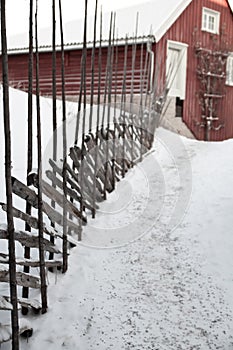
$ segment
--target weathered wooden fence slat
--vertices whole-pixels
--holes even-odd
[[[39,247],[39,243],[38,236],[33,236],[27,232],[20,231],[16,231],[15,234],[15,240],[18,241],[21,245],[26,246],[32,248],[37,248]],[[61,252],[58,247],[57,247],[48,240],[44,238],[43,237],[42,243],[46,251],[56,253],[61,253]],[[8,232],[5,230],[1,230],[0,228],[0,239],[8,239]]]
[[[16,281],[17,285],[22,286],[38,289],[40,288],[40,278],[37,276],[32,275],[21,272],[16,272]],[[0,265],[0,282],[5,282],[9,283],[9,270],[5,268]]]
[[[20,266],[38,267],[40,266],[40,262],[41,261],[37,260],[22,258],[16,258],[16,264]],[[45,260],[45,266],[48,267],[55,267],[62,266],[62,260]],[[9,264],[9,257],[7,256],[8,257],[2,258],[0,256],[0,263],[3,264]]]
[[[40,310],[41,308],[41,302],[36,299],[31,299],[18,297],[17,300],[19,304],[23,307],[30,307],[34,309],[35,310]],[[0,298],[0,303],[2,298],[3,301],[3,305],[5,303],[10,303],[10,297],[8,296],[3,296],[1,297]]]
[[[74,139],[68,151],[67,141],[66,106],[65,99],[66,95],[64,50],[61,1],[59,0],[61,45],[61,50],[56,53],[55,30],[56,15],[55,0],[52,1],[53,51],[52,93],[53,145],[47,168],[41,168],[42,160],[41,138],[43,131],[40,124],[40,87],[50,82],[40,81],[37,27],[37,17],[38,1],[36,1],[35,31],[36,75],[33,77],[33,44],[32,1],[30,0],[29,61],[28,81],[29,86],[28,133],[28,156],[26,185],[14,177],[10,176],[13,194],[26,201],[26,212],[14,207],[11,208],[11,216],[25,222],[25,231],[15,231],[14,240],[23,246],[21,256],[15,257],[14,264],[17,285],[23,286],[23,298],[17,298],[18,310],[15,302],[13,307],[9,297],[0,296],[0,310],[18,312],[20,304],[24,315],[30,307],[35,311],[47,312],[47,290],[45,269],[61,268],[63,273],[68,269],[68,248],[77,245],[82,238],[82,230],[91,214],[94,219],[101,204],[115,188],[117,182],[124,178],[127,172],[147,155],[152,146],[158,116],[153,110],[156,97],[149,93],[150,61],[149,52],[144,53],[145,43],[141,45],[141,60],[140,65],[136,62],[138,45],[136,36],[131,50],[127,35],[125,39],[124,57],[120,59],[118,43],[116,36],[115,15],[111,14],[107,52],[107,61],[102,59],[102,9],[100,16],[100,32],[98,54],[98,65],[95,65],[97,6],[96,2],[94,37],[91,63],[87,58],[87,0],[85,0],[84,43],[80,71],[72,80],[72,84],[79,84],[78,112]],[[37,120],[37,168],[36,174],[32,172],[32,115],[32,92],[36,92]],[[0,282],[9,283],[9,271],[11,264],[9,253],[0,252]],[[62,140],[58,140],[57,126],[56,89],[62,85]],[[11,326],[0,325],[0,344],[11,339]],[[29,298],[30,288],[40,289],[42,304],[37,300]],[[9,240],[8,230],[1,228],[0,239]],[[28,325],[20,325],[19,333],[32,331]],[[56,58],[61,62],[61,76],[57,77]],[[134,103],[134,91],[140,94],[140,101],[137,107]],[[30,268],[40,268],[40,276],[35,276],[30,272]],[[97,101],[97,123],[94,127],[94,105]],[[57,150],[58,142],[62,141],[62,156],[58,156]],[[39,258],[32,258],[31,249],[37,250]],[[7,212],[7,204],[0,203],[2,210]],[[90,112],[86,107],[90,100]],[[128,59],[132,52],[132,60]],[[37,89],[32,89],[33,84]]]

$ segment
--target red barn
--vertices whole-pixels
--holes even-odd
[[[130,93],[133,89],[135,94],[139,94],[142,89],[141,82],[144,74],[147,78],[147,84],[143,88],[143,92],[149,94],[154,93],[158,98],[167,91],[167,100],[173,107],[168,120],[175,125],[183,122],[197,139],[204,140],[222,140],[233,137],[233,14],[231,4],[226,0],[153,0],[138,6],[117,11],[116,17],[117,37],[115,44],[117,52],[117,68],[113,73],[114,79],[115,93],[120,93],[124,76],[124,72],[126,45],[124,37],[128,36],[127,49],[126,93]],[[82,27],[80,22],[67,24],[64,29],[66,45],[65,50],[66,90],[67,96],[77,96],[80,88],[82,45]],[[28,50],[20,47],[27,47],[18,41],[10,42],[9,59],[9,75],[12,86],[27,90],[27,70]],[[52,34],[45,31],[44,36],[40,41],[40,69],[41,89],[42,95],[52,95],[51,83],[52,79],[52,61],[51,46],[48,41]],[[90,93],[92,70],[92,36],[93,26],[89,26],[90,30],[88,34],[89,43],[87,53],[87,94]],[[109,19],[104,22],[102,50],[102,68],[106,67],[108,50],[107,45]],[[98,92],[98,44],[95,53],[94,76],[94,93]],[[60,53],[58,47],[57,56],[57,90],[60,94]],[[101,87],[103,92],[105,84],[106,72],[104,68],[101,75]],[[136,36],[135,21],[137,13],[139,11],[139,23]],[[132,62],[135,51],[135,65]]]

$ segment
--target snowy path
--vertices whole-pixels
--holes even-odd
[[[89,350],[93,349],[108,350],[112,349],[121,350],[203,350],[214,349],[233,350],[233,303],[231,298],[233,287],[233,238],[232,231],[233,187],[232,140],[217,144],[208,144],[184,140],[191,161],[192,171],[192,195],[185,218],[179,222],[179,226],[172,232],[170,217],[173,217],[174,207],[180,217],[179,195],[185,187],[182,197],[186,204],[190,188],[189,179],[184,177],[182,183],[178,183],[174,168],[161,147],[144,161],[145,173],[137,167],[133,174],[129,174],[131,189],[124,180],[119,186],[118,196],[110,197],[109,207],[104,203],[95,225],[91,222],[86,228],[83,242],[96,247],[80,246],[72,250],[69,271],[65,276],[59,275],[56,283],[56,276],[49,274],[49,290],[50,308],[47,314],[39,317],[31,316],[35,332],[28,343],[22,341],[21,348],[35,350],[45,348],[52,349]],[[143,175],[153,186],[146,193]],[[158,137],[164,140],[169,133],[159,129]],[[184,157],[178,156],[174,162],[184,163]],[[120,224],[117,230],[111,230],[118,220]],[[160,189],[159,195],[155,196],[153,190]],[[135,232],[129,232],[131,222]],[[159,176],[158,167],[158,163],[163,176]],[[134,239],[134,243],[126,244],[126,242]],[[114,214],[109,210],[115,206]],[[111,249],[100,249],[102,245]],[[176,169],[183,170],[176,163]],[[9,349],[6,344],[1,349]],[[148,233],[138,238],[144,232]]]
[[[83,335],[86,342],[84,349],[179,349],[228,349],[230,332],[231,311],[225,306],[223,294],[210,277],[203,272],[198,255],[194,256],[193,251],[187,251],[187,247],[179,239],[173,240],[169,237],[160,236],[156,233],[151,236],[139,241],[128,249],[116,251],[102,261],[95,275],[96,290],[89,300],[95,295],[95,300],[89,318],[90,325]]]

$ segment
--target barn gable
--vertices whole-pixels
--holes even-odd
[[[167,31],[157,44],[155,50],[157,57],[157,63],[166,62],[166,65],[161,65],[158,89],[158,93],[162,92],[166,86],[169,74],[168,68],[169,64],[167,58],[174,63],[173,72],[176,71],[175,77],[171,75],[171,79],[174,84],[169,91],[169,96],[176,99],[175,104],[182,109],[181,118],[193,133],[197,139],[203,139],[215,141],[233,137],[232,107],[233,103],[233,88],[227,81],[227,59],[233,50],[233,22],[232,11],[227,0],[198,0],[192,2]],[[205,18],[212,21],[212,15],[216,17],[216,21],[217,29],[204,27],[204,22]],[[181,83],[185,68],[186,76],[183,80],[185,84],[185,94],[176,91],[176,82]],[[186,55],[186,66],[182,69],[175,68],[176,64],[183,55]],[[204,15],[207,10],[207,17]],[[169,58],[169,54],[174,56]],[[180,72],[179,78],[176,76]],[[180,67],[179,63],[176,67]]]

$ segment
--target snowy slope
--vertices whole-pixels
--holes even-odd
[[[24,182],[26,178],[27,146],[27,94],[21,91],[10,88],[9,92],[10,94],[10,112],[11,124],[12,146],[12,172],[13,176],[17,177]],[[42,97],[40,100],[41,106],[42,141],[42,152],[46,151],[46,147],[52,136],[52,103],[51,99]],[[37,143],[36,120],[36,101],[34,97],[33,102],[33,168],[37,168]],[[0,164],[4,165],[4,136],[3,113],[3,106],[1,103],[0,110]],[[3,186],[0,186],[0,201],[4,201],[5,196],[4,189],[4,167],[0,166],[0,182]],[[68,117],[76,115],[77,108],[76,104],[71,103],[67,103],[67,111]],[[61,125],[62,117],[62,105],[59,99],[57,103],[58,126]],[[0,98],[2,102],[2,88],[0,85]],[[1,212],[0,210],[0,222],[1,220]]]
[[[232,160],[233,140],[217,143],[206,143],[186,139],[163,129],[158,128],[153,151],[143,162],[133,169],[119,185],[116,190],[100,208],[96,220],[90,220],[84,231],[83,242],[71,251],[69,271],[64,275],[48,274],[49,286],[49,309],[47,314],[42,316],[29,315],[34,329],[34,336],[27,342],[21,339],[21,349],[25,350],[50,349],[89,350],[93,349],[140,350],[144,349],[153,350],[200,350],[233,349],[233,304],[232,300],[233,282],[233,237],[232,233],[233,219],[233,165]],[[12,124],[14,143],[14,171],[22,172],[23,150],[25,146],[25,123],[26,95],[12,90],[11,100]],[[43,119],[51,115],[51,102],[46,99],[43,115]],[[10,343],[3,345],[1,349],[10,350]]]
[[[96,222],[98,227],[102,224],[102,232],[88,226],[85,231],[83,244],[73,250],[70,259],[70,269],[65,276],[58,276],[57,284],[55,276],[49,276],[50,309],[48,314],[34,320],[35,333],[28,343],[22,341],[22,348],[36,350],[46,346],[53,350],[62,348],[79,350],[90,349],[138,349],[165,350],[218,349],[233,349],[233,305],[231,296],[233,288],[232,252],[233,246],[232,228],[233,190],[232,140],[220,143],[206,143],[181,139],[189,156],[192,169],[192,193],[186,215],[174,231],[170,219],[176,206],[177,190],[181,189],[174,177],[174,167],[170,163],[175,161],[177,170],[182,162],[187,162],[183,155],[174,160],[173,151],[167,147],[170,138],[175,137],[169,132],[159,128],[154,152],[143,162],[149,165],[140,167],[146,169],[146,177],[151,178],[148,182],[156,185],[158,173],[154,169],[157,162],[164,173],[164,192],[150,198],[150,208],[155,208],[154,215],[151,211],[149,218],[145,209],[145,185],[141,179],[139,184],[141,170],[138,166],[130,175],[119,186],[114,198],[111,197],[107,215],[105,206]],[[129,245],[122,237],[116,242],[109,241],[110,229],[104,230],[106,224],[115,226],[117,214],[120,228],[131,220],[130,213],[131,209],[141,226],[149,228],[146,233]],[[124,190],[122,195],[121,188],[126,189],[130,186],[136,201],[131,198],[127,207]],[[158,195],[163,195],[163,211],[158,215]],[[123,203],[121,211],[120,206],[110,215],[110,209],[117,202]],[[100,249],[100,245],[110,247]],[[132,238],[129,233],[128,240]]]

